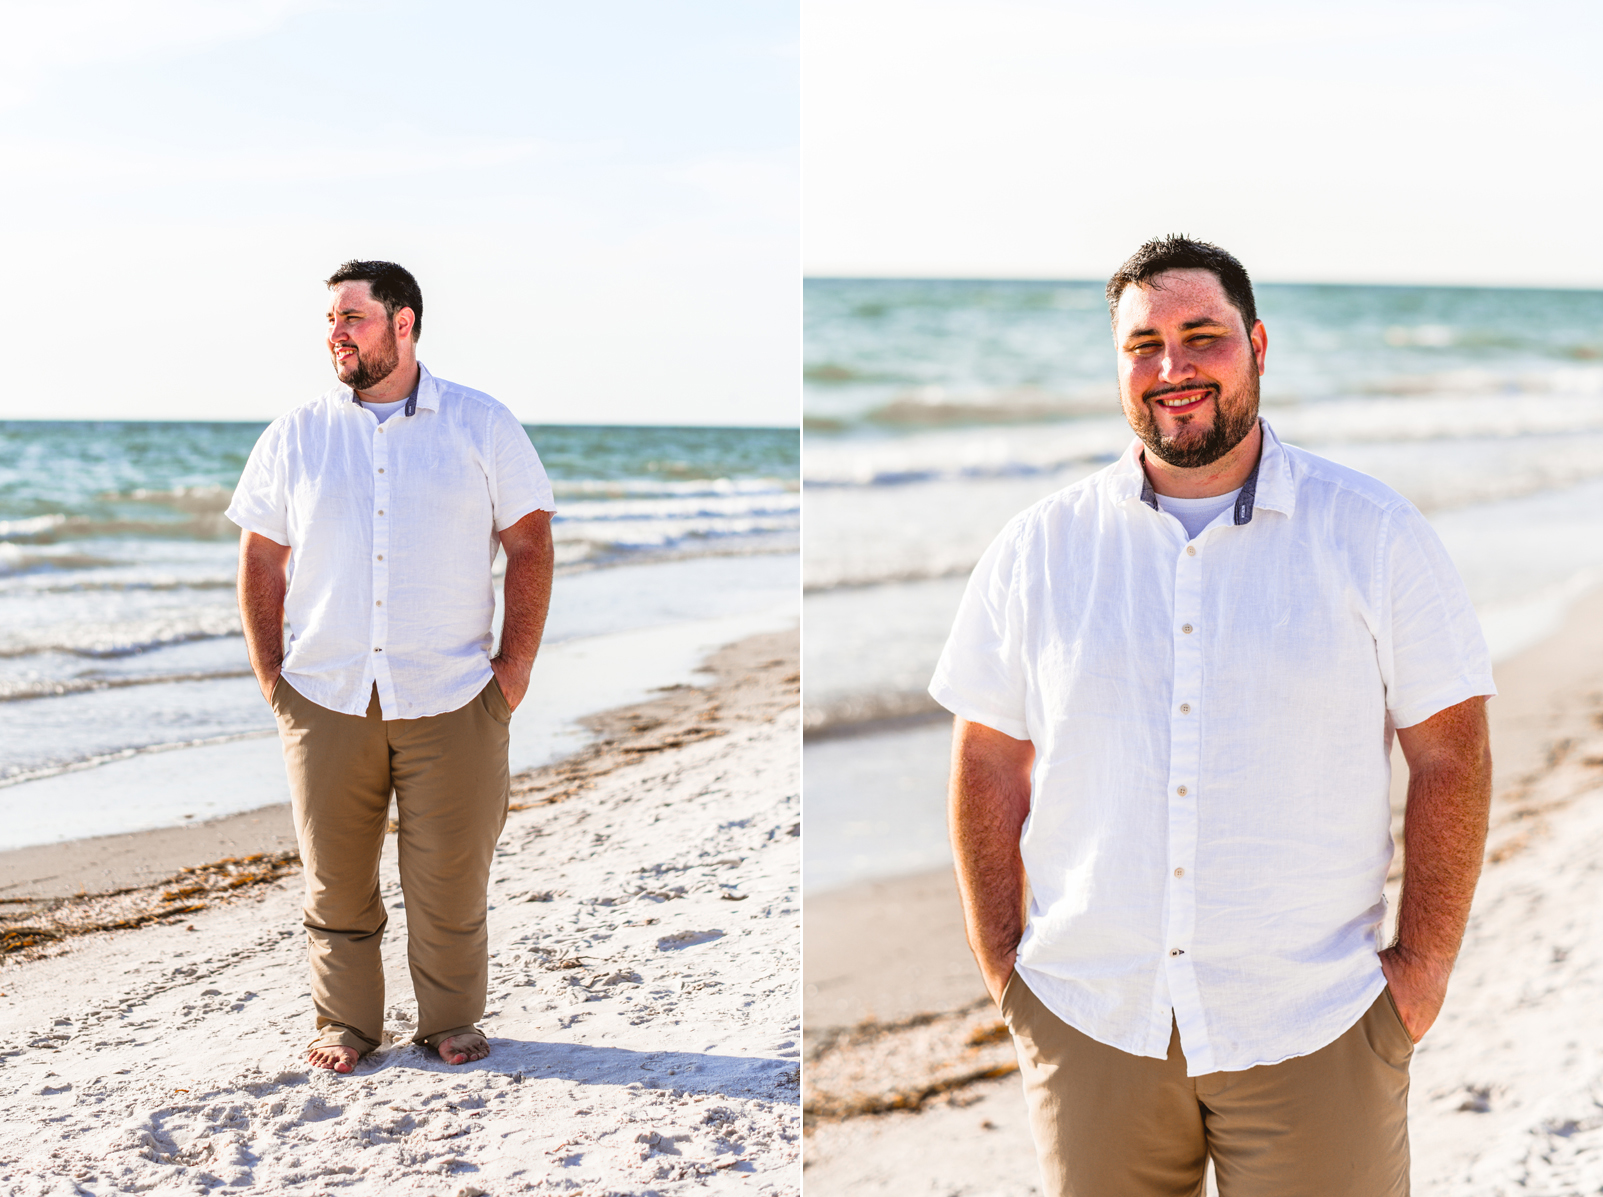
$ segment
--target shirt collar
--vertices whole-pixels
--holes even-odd
[[[438,412],[439,406],[439,385],[421,361],[418,362],[419,375],[413,391],[408,397],[406,415],[413,415],[417,409],[421,409]],[[341,382],[338,386],[344,400],[354,404],[360,402],[355,390]]]
[[[1259,418],[1262,440],[1259,459],[1241,488],[1235,502],[1234,523],[1238,525],[1249,523],[1257,509],[1265,508],[1291,515],[1295,505],[1295,489],[1288,455],[1267,421]],[[1112,468],[1111,483],[1115,497],[1121,501],[1136,498],[1154,509],[1158,509],[1157,497],[1143,466],[1144,444],[1136,438]]]

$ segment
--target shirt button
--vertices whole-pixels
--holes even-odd
[[[1184,797],[1188,792],[1186,786],[1182,785],[1177,787],[1177,794]]]
[[[1193,632],[1193,626],[1188,623],[1183,625],[1182,628],[1183,633],[1190,634]]]
[[[386,430],[381,426],[380,426],[377,431],[381,434]]]
[[[383,554],[377,554],[377,560],[383,561]],[[1187,707],[1182,709],[1188,709]]]
[[[382,649],[377,647],[376,647],[372,650],[376,653],[378,653],[382,651]]]
[[[1183,954],[1183,949],[1172,949],[1169,954],[1172,957],[1177,957]]]
[[[1194,546],[1188,545],[1186,549],[1186,554],[1189,556],[1196,556],[1196,550]]]
[[[378,600],[377,602],[376,600],[376,606],[382,606],[382,600]],[[1182,791],[1183,793],[1183,788]]]
[[[377,472],[381,474],[385,473],[385,469],[383,467],[379,467]]]
[[[383,516],[385,514],[383,509],[379,509],[376,513],[380,516]],[[1186,630],[1189,631],[1189,625]]]
[[[1191,707],[1189,703],[1182,703],[1179,708],[1180,712],[1183,714],[1187,714],[1191,712]]]
[[[1178,867],[1174,869],[1174,876],[1178,878],[1184,876],[1185,871],[1183,867]]]

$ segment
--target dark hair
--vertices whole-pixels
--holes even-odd
[[[1165,272],[1177,269],[1204,269],[1214,274],[1230,302],[1242,316],[1246,330],[1250,333],[1257,319],[1252,285],[1246,270],[1234,256],[1217,246],[1181,235],[1172,235],[1149,240],[1121,265],[1107,283],[1106,294],[1111,320],[1116,323],[1117,305],[1124,290],[1131,284],[1150,285],[1155,278]]]
[[[325,282],[328,287],[351,281],[364,281],[369,283],[372,297],[383,305],[391,321],[401,308],[410,308],[414,316],[410,339],[417,341],[420,336],[423,317],[423,305],[420,287],[411,273],[401,266],[392,262],[373,260],[349,260],[341,265]]]

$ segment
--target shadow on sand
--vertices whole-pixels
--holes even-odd
[[[489,1057],[460,1065],[448,1065],[432,1051],[406,1041],[382,1048],[363,1058],[349,1076],[358,1077],[397,1067],[452,1075],[485,1072],[508,1076],[517,1081],[551,1079],[583,1083],[625,1086],[636,1083],[648,1088],[721,1094],[729,1097],[770,1096],[778,1086],[796,1086],[800,1064],[797,1059],[739,1056],[679,1051],[646,1052],[618,1047],[511,1039],[491,1036]]]

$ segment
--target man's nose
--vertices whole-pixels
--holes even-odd
[[[1195,375],[1195,367],[1183,344],[1177,343],[1166,347],[1160,365],[1160,379],[1165,382],[1182,381]]]

